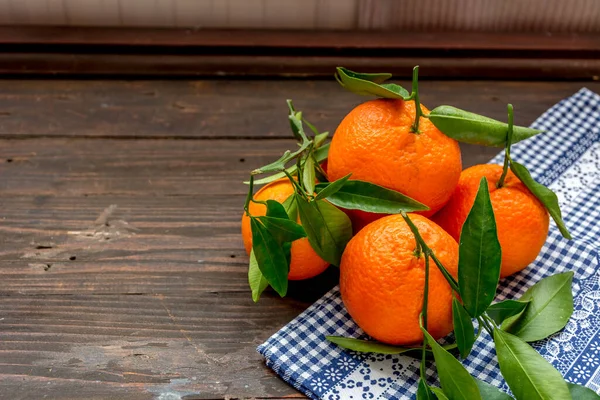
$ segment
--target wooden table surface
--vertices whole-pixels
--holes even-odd
[[[207,399],[303,397],[267,368],[255,348],[334,285],[338,276],[333,268],[314,280],[291,284],[290,296],[283,300],[268,292],[254,305],[247,284],[247,259],[240,236],[240,218],[246,188],[242,183],[251,169],[272,160],[291,145],[285,99],[293,98],[297,108],[322,130],[334,130],[341,117],[363,99],[346,92],[331,81],[250,81],[238,80],[188,81],[7,80],[0,82],[0,358],[0,399]],[[422,81],[421,100],[430,107],[447,103],[504,120],[507,101],[515,105],[517,124],[526,125],[559,100],[585,86],[600,92],[600,83],[550,82]],[[486,162],[497,150],[464,146],[463,165]]]

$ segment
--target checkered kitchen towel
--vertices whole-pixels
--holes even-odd
[[[540,254],[533,264],[518,274],[500,282],[497,300],[519,297],[530,285],[551,274],[572,270],[574,274],[573,291],[575,298],[575,311],[566,328],[548,339],[534,343],[534,347],[562,373],[568,381],[585,385],[600,393],[600,266],[598,252],[600,245],[600,96],[586,89],[582,90],[555,105],[534,122],[533,127],[547,132],[513,146],[512,155],[515,160],[526,165],[538,181],[550,187],[557,193],[566,223],[574,238],[571,242],[563,238],[552,221],[548,239]],[[411,399],[417,391],[418,361],[404,356],[353,353],[343,350],[325,340],[326,335],[368,338],[346,312],[336,287],[261,345],[258,350],[266,359],[266,363],[286,381],[312,399]],[[506,391],[508,387],[499,373],[491,338],[484,332],[475,344],[473,351],[464,364],[471,374]],[[490,162],[501,163],[504,157],[500,154]]]

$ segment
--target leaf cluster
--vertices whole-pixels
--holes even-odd
[[[323,260],[338,267],[345,247],[352,236],[352,227],[349,218],[339,207],[350,209],[362,209],[370,212],[391,214],[395,213],[428,210],[427,206],[400,193],[371,183],[358,180],[350,180],[351,174],[330,183],[320,164],[327,156],[329,145],[326,141],[328,132],[321,133],[294,108],[292,102],[288,101],[290,127],[299,147],[293,151],[288,150],[275,161],[252,171],[248,183],[249,187],[244,210],[250,220],[252,239],[248,278],[253,300],[258,301],[262,292],[270,285],[281,297],[286,295],[288,287],[288,276],[291,260],[291,243],[305,237],[316,252]],[[254,185],[268,183],[287,177],[295,192],[281,204],[271,199],[264,202],[253,199]],[[250,201],[266,205],[266,216],[252,216],[249,209]],[[255,175],[272,174],[267,177],[255,180]],[[306,134],[305,125],[312,131]]]
[[[562,219],[556,195],[549,189],[535,181],[524,166],[512,160],[510,153],[511,144],[531,137],[540,131],[513,125],[513,109],[509,104],[509,120],[507,124],[448,106],[437,107],[426,116],[442,132],[457,140],[474,144],[505,147],[505,161],[503,174],[499,182],[489,182],[482,177],[474,203],[462,228],[459,245],[458,280],[453,278],[430,250],[407,215],[403,214],[425,258],[425,293],[420,322],[424,337],[421,355],[421,376],[417,392],[417,399],[505,400],[514,398],[494,387],[471,376],[450,350],[439,345],[427,331],[428,263],[429,257],[446,278],[454,293],[452,306],[456,350],[464,360],[468,357],[477,338],[485,329],[494,342],[501,372],[517,400],[544,399],[600,399],[594,392],[583,387],[566,383],[559,372],[527,343],[544,339],[564,328],[573,312],[572,272],[557,274],[544,278],[531,287],[518,299],[510,299],[493,303],[500,275],[501,251],[496,224],[489,193],[488,184],[503,185],[508,168],[518,177],[549,211],[563,235],[570,239],[569,233]],[[380,87],[390,74],[358,74],[338,67],[337,80],[347,89],[362,95],[375,95],[380,97],[409,99],[405,92],[395,87],[391,94],[388,86]],[[355,351],[393,353],[417,356],[416,348],[384,345],[373,341],[330,336],[326,338],[339,346]],[[432,353],[442,388],[428,386],[425,374],[425,358]],[[362,209],[359,198],[355,203],[356,209]]]
[[[600,399],[594,392],[579,386],[567,384],[556,370],[527,343],[548,337],[565,327],[573,311],[572,272],[557,274],[543,279],[531,287],[518,299],[509,299],[493,303],[500,275],[501,251],[488,185],[495,184],[501,188],[509,168],[547,208],[564,237],[571,238],[562,218],[556,195],[549,189],[534,180],[526,167],[512,160],[510,153],[511,145],[541,132],[530,128],[514,126],[512,106],[509,105],[509,121],[505,123],[449,106],[438,106],[428,114],[422,114],[418,92],[418,67],[414,68],[411,94],[399,85],[387,82],[392,74],[360,74],[339,66],[335,77],[342,86],[356,94],[415,101],[417,108],[411,132],[419,134],[419,120],[426,117],[447,136],[466,143],[505,147],[505,160],[502,177],[497,183],[482,179],[473,205],[462,228],[459,245],[459,262],[457,279],[450,274],[423,239],[407,213],[428,210],[427,206],[398,192],[346,176],[331,183],[320,165],[328,156],[327,132],[320,133],[288,100],[290,128],[299,145],[296,149],[287,151],[277,160],[251,172],[248,195],[244,209],[251,222],[253,246],[250,256],[249,281],[254,301],[258,301],[260,294],[270,285],[281,296],[286,295],[291,257],[291,243],[305,237],[317,254],[328,263],[338,266],[347,243],[353,234],[350,220],[340,208],[387,214],[401,214],[413,233],[417,243],[416,253],[425,259],[425,292],[420,322],[424,337],[422,347],[393,346],[368,340],[330,336],[326,338],[341,347],[355,351],[407,355],[421,358],[421,374],[416,399],[506,400],[513,398],[494,387],[471,376],[456,357],[467,358],[482,331],[486,331],[494,342],[500,368],[516,399]],[[453,291],[452,307],[455,343],[448,346],[439,345],[427,331],[428,282],[430,261],[441,271]],[[269,183],[287,177],[295,191],[283,204],[270,200],[263,202],[253,198],[253,185]],[[440,388],[429,386],[425,378],[425,360],[434,359],[441,384]],[[251,216],[248,206],[249,202],[263,203],[267,210],[264,216]],[[258,174],[269,174],[264,178],[254,179]]]
[[[468,357],[474,344],[483,329],[494,339],[500,369],[516,399],[571,399],[570,390],[585,390],[567,385],[558,371],[527,343],[544,339],[562,329],[568,321],[573,311],[573,299],[571,289],[573,273],[569,272],[553,275],[543,279],[531,287],[517,300],[505,300],[492,305],[500,273],[501,251],[497,236],[495,220],[489,196],[488,185],[484,177],[481,182],[476,198],[461,232],[459,251],[458,281],[448,280],[451,287],[458,289],[452,305],[455,340],[455,345],[463,359]],[[508,399],[512,397],[487,384],[472,377],[452,353],[434,340],[422,324],[425,349],[433,355],[442,388],[429,387],[422,372],[416,399],[439,398],[472,400],[481,399]],[[333,337],[326,338],[337,345],[353,351],[394,353],[417,356],[414,348],[384,345],[374,341]],[[422,241],[421,235],[415,234],[417,241]],[[477,335],[473,320],[478,322]],[[448,274],[441,265],[442,274]],[[428,310],[423,306],[422,315]],[[426,248],[426,243],[421,243],[422,248]]]

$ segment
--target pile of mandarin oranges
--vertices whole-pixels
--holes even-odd
[[[331,142],[327,161],[322,166],[331,182],[352,173],[351,178],[369,182],[400,192],[428,206],[428,211],[409,214],[424,240],[451,274],[457,277],[458,261],[458,241],[462,226],[473,204],[481,178],[486,176],[502,252],[501,277],[507,277],[527,267],[537,256],[546,240],[549,227],[549,216],[547,210],[516,176],[509,171],[501,188],[497,185],[502,173],[502,166],[490,164],[472,166],[463,170],[459,143],[439,131],[429,119],[421,117],[419,132],[411,130],[415,117],[415,102],[397,99],[378,99],[362,103],[348,113],[337,128]],[[344,209],[352,221],[354,233],[343,254],[340,266],[340,290],[345,307],[359,326],[374,339],[388,344],[409,345],[422,342],[423,336],[418,323],[424,297],[425,259],[416,249],[415,237],[401,215],[384,215]],[[431,268],[429,277],[428,330],[437,340],[452,331],[452,290],[438,268]],[[322,273],[329,265],[314,252],[306,237],[292,242],[289,280],[307,279]],[[255,200],[284,202],[295,190],[286,177],[261,188],[254,196]],[[242,234],[246,250],[249,254],[252,247],[252,236],[249,216],[242,217]],[[249,211],[254,216],[266,215],[266,208],[263,204],[252,202]],[[429,111],[421,104],[424,114]]]

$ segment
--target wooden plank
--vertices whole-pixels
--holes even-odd
[[[526,51],[539,50],[574,53],[584,51],[600,52],[600,36],[592,34],[571,34],[508,32],[479,32],[475,34],[467,34],[459,32],[433,32],[331,31],[267,30],[203,29],[188,29],[61,27],[0,27],[0,45],[66,45],[144,47],[229,47],[236,48],[250,46],[254,48],[379,49],[411,49],[450,50],[454,49],[469,50],[511,51],[520,50]]]
[[[134,141],[105,139],[90,140],[72,139],[37,139],[33,140],[0,140],[0,177],[0,190],[3,196],[37,196],[42,202],[46,196],[87,196],[110,195],[150,196],[211,195],[239,195],[244,193],[246,187],[241,183],[249,177],[249,171],[273,161],[286,150],[295,146],[294,140],[199,140],[138,140]],[[465,155],[465,165],[486,161],[499,150],[491,148],[474,147]]]
[[[423,76],[448,78],[527,79],[582,79],[591,80],[598,76],[600,49],[600,34],[500,33],[485,33],[357,32],[330,31],[320,32],[284,30],[200,30],[115,28],[111,29],[34,27],[30,28],[0,27],[0,74],[37,75],[73,75],[170,76],[218,76],[229,75],[252,76],[328,76],[338,64],[354,68],[387,69],[391,72],[404,74],[417,63],[424,67]]]
[[[4,80],[0,85],[0,138],[41,136],[130,138],[151,137],[166,137],[189,138],[199,137],[266,138],[290,138],[285,99],[292,98],[300,111],[322,130],[333,131],[346,113],[359,103],[368,99],[348,92],[332,81],[256,81],[252,80],[144,81],[104,81]],[[461,108],[505,120],[506,114],[505,103],[512,102],[515,106],[517,123],[528,124],[557,101],[572,94],[584,86],[600,92],[600,82],[538,82],[436,81],[422,80],[420,85],[423,104],[431,108],[443,104],[451,104]],[[398,82],[409,88],[407,78]],[[421,71],[426,74],[427,69],[422,66]]]
[[[262,359],[255,349],[269,335],[300,312],[306,305],[290,298],[280,299],[266,295],[258,306],[251,302],[247,293],[215,293],[184,297],[159,294],[130,296],[104,295],[3,296],[0,308],[1,319],[0,328],[2,362],[0,366],[0,385],[3,395],[13,399],[27,399],[39,397],[39,392],[55,399],[93,398],[130,399],[185,398],[281,397],[286,396],[299,397],[293,389],[275,377],[271,371],[264,367]]]
[[[193,297],[203,293],[244,293],[249,296],[247,278],[247,259],[239,232],[244,195],[214,196],[142,196],[113,196],[109,195],[86,197],[0,196],[0,241],[0,278],[3,283],[0,295],[97,294],[146,294],[175,293],[179,296]],[[291,286],[291,293],[308,304],[321,296],[336,283],[337,272],[333,269],[321,277]],[[110,203],[119,207],[106,213]]]
[[[502,58],[471,56],[452,57],[448,56],[429,57],[399,53],[398,56],[370,57],[360,56],[262,55],[187,55],[169,54],[159,56],[155,54],[125,54],[45,53],[10,52],[0,54],[0,74],[8,77],[19,76],[37,77],[46,76],[69,78],[74,76],[95,77],[171,77],[189,78],[194,77],[281,77],[329,77],[337,66],[341,65],[351,69],[383,71],[404,75],[416,65],[423,66],[422,76],[431,78],[529,80],[580,80],[595,81],[599,79],[600,62],[596,56],[591,58],[529,58],[525,55],[521,58],[510,57]]]
[[[0,274],[2,281],[0,315],[0,351],[4,360],[0,365],[0,388],[11,398],[30,398],[35,388],[56,398],[84,398],[149,399],[168,394],[198,398],[256,397],[264,398],[297,397],[296,393],[265,367],[255,347],[331,288],[337,281],[336,269],[331,269],[316,279],[291,284],[289,297],[283,300],[268,291],[257,305],[252,303],[247,285],[247,261],[239,234],[240,206],[244,196],[150,196],[142,190],[137,196],[104,195],[85,197],[37,196],[26,197],[0,196],[0,243]],[[110,203],[120,206],[110,217],[102,210]],[[18,383],[29,388],[21,393]],[[152,141],[160,150],[162,141]]]
[[[295,392],[265,368],[255,347],[318,298],[336,283],[335,269],[314,280],[291,285],[290,297],[283,299],[267,292],[259,304],[252,303],[247,286],[246,258],[239,235],[240,203],[244,196],[171,196],[153,197],[142,191],[136,196],[58,197],[54,196],[12,197],[3,193],[0,197],[1,222],[0,227],[0,273],[2,280],[0,315],[0,351],[3,361],[0,365],[0,385],[3,393],[11,398],[32,398],[35,389],[55,398],[83,398],[148,399],[167,394],[203,398],[296,396]],[[121,205],[110,217],[103,210],[108,203]],[[153,141],[160,150],[161,141]],[[27,385],[23,392],[19,385]]]

